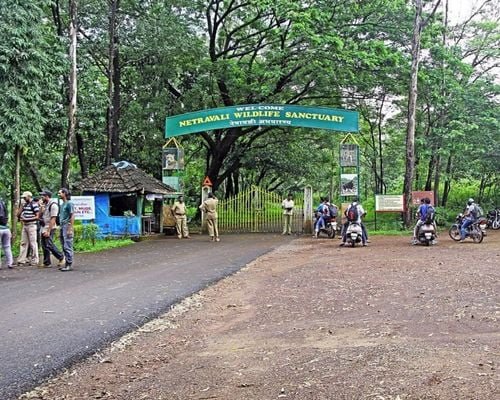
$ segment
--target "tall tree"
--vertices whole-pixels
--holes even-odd
[[[69,187],[70,169],[71,157],[73,153],[77,122],[76,120],[77,104],[77,33],[78,29],[77,24],[78,4],[78,0],[69,0],[69,35],[70,43],[69,48],[70,70],[68,82],[68,124],[66,138],[66,142],[64,151],[61,178],[61,183],[62,187]]]
[[[60,48],[54,37],[53,28],[45,17],[50,5],[49,1],[37,1],[3,0],[1,8],[0,20],[0,143],[6,150],[0,165],[0,174],[8,183],[14,175],[12,202],[15,209],[20,191],[21,157],[36,159],[44,133],[47,117],[54,108],[54,103],[59,100],[59,95],[56,76],[62,71]]]
[[[412,63],[411,67],[410,84],[408,95],[408,109],[407,113],[408,119],[406,138],[406,166],[403,191],[406,199],[406,210],[408,210],[405,214],[405,223],[408,227],[411,222],[411,214],[410,210],[411,200],[411,192],[413,187],[413,183],[415,171],[415,132],[416,116],[418,69],[419,69],[421,46],[421,36],[423,30],[436,11],[440,3],[440,0],[436,1],[434,8],[430,15],[424,20],[423,15],[423,0],[414,0],[415,6],[415,16],[411,46],[411,57]]]

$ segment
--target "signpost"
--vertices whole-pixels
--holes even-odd
[[[377,212],[405,212],[404,195],[375,195],[375,230],[377,230],[377,217],[376,219]]]

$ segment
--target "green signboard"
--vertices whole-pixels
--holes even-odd
[[[359,132],[358,122],[359,118],[358,112],[324,107],[301,106],[293,105],[253,104],[211,109],[197,112],[193,112],[166,118],[165,137],[168,138],[197,132],[252,126],[278,126],[301,127],[351,132]]]

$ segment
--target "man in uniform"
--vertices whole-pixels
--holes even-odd
[[[208,199],[203,202],[199,207],[206,215],[207,226],[209,235],[212,241],[220,242],[217,221],[217,208],[218,200],[211,191],[208,195]]]
[[[177,235],[179,239],[183,238],[190,238],[187,223],[186,209],[186,205],[184,202],[184,198],[181,194],[177,200],[172,207],[171,211],[176,221],[176,227]]]
[[[291,192],[289,193],[286,199],[283,200],[282,204],[284,223],[283,231],[282,235],[291,235],[291,221],[293,213],[294,203]]]

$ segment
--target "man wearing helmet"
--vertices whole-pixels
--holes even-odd
[[[468,198],[467,205],[464,212],[464,217],[460,232],[461,234],[460,242],[465,242],[467,228],[475,222],[476,222],[479,216],[479,208],[476,204],[472,198]]]

